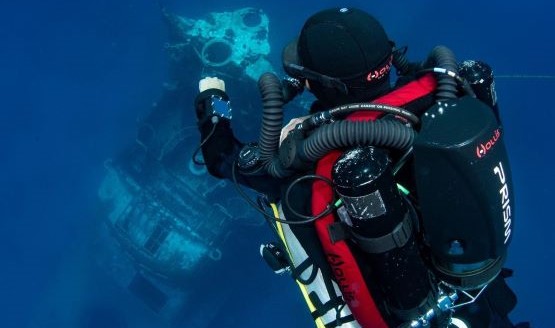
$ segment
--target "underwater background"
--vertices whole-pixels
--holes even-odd
[[[0,100],[0,328],[137,328],[176,327],[314,327],[310,315],[295,284],[287,276],[276,276],[258,256],[259,245],[275,238],[256,216],[229,221],[215,237],[219,252],[177,289],[160,282],[131,278],[136,289],[121,284],[129,269],[123,266],[128,251],[116,250],[102,227],[106,214],[99,201],[99,191],[106,178],[109,159],[126,160],[121,154],[136,141],[140,125],[158,107],[182,108],[181,118],[193,126],[196,120],[191,104],[203,69],[195,62],[181,68],[178,87],[174,86],[176,66],[170,63],[167,45],[170,35],[158,1],[68,1],[52,0],[3,3],[0,13]],[[555,181],[552,169],[555,115],[552,109],[555,86],[553,59],[555,40],[551,13],[555,5],[544,1],[473,1],[457,2],[435,1],[225,1],[201,2],[168,0],[161,2],[169,13],[197,20],[215,12],[226,12],[248,7],[262,9],[269,19],[270,64],[281,74],[280,56],[282,47],[297,34],[307,16],[323,8],[349,6],[361,8],[377,16],[395,43],[409,46],[408,58],[421,61],[435,45],[442,44],[452,49],[459,59],[479,59],[488,62],[494,70],[501,114],[505,127],[505,140],[511,160],[516,201],[514,235],[506,266],[516,271],[509,282],[520,300],[511,316],[515,322],[530,320],[534,327],[553,327],[553,283],[555,226],[551,195]],[[248,210],[231,188],[207,177],[209,192],[197,195],[206,205],[198,207],[199,215],[206,220],[217,220],[230,211],[213,212],[214,201],[243,214]],[[260,110],[254,106],[237,111],[236,132],[245,141],[256,140]],[[242,92],[242,83],[229,82],[228,91],[238,104],[258,101],[258,94]],[[179,300],[182,307],[174,313],[155,313],[156,304],[143,301],[145,297],[161,301]],[[190,134],[189,147],[198,145],[199,135]],[[165,288],[167,300],[150,287]],[[253,81],[236,79],[252,86]],[[301,109],[287,114],[301,115]]]

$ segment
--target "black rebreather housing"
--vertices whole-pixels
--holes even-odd
[[[492,109],[482,102],[472,97],[468,96],[437,104],[423,115],[421,130],[414,143],[415,173],[418,197],[421,211],[425,238],[430,245],[434,266],[440,279],[457,288],[466,289],[480,288],[492,280],[500,271],[505,259],[512,232],[514,207],[513,191],[507,153],[503,141],[503,131]]]

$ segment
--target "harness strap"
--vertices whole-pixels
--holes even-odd
[[[325,303],[322,303],[318,296],[315,292],[310,292],[309,296],[313,304],[315,305],[316,309],[311,313],[314,319],[315,319],[324,315],[329,311],[337,308],[344,304],[343,300],[339,296],[331,299]]]
[[[337,297],[329,300],[328,302],[324,303],[321,302],[316,293],[312,292],[308,295],[310,299],[317,309],[311,312],[312,317],[316,320],[316,319],[321,317],[331,310],[336,310],[336,319],[330,322],[325,325],[326,328],[331,328],[338,327],[345,323],[351,322],[355,320],[354,316],[351,314],[342,317],[341,312],[345,304],[341,297]]]
[[[375,238],[370,238],[364,237],[352,231],[351,232],[353,241],[363,250],[370,253],[381,253],[389,251],[396,248],[400,248],[405,245],[411,236],[412,228],[412,220],[409,214],[407,213],[404,218],[394,229],[391,233]]]
[[[318,272],[318,270],[311,260],[310,257],[308,257],[297,266],[292,268],[292,272],[291,273],[293,278],[298,281],[305,285],[308,285],[312,283],[316,277]],[[301,278],[301,274],[311,267],[312,265],[312,270],[310,274],[309,278],[305,279]]]
[[[400,248],[404,246],[409,239],[413,228],[412,219],[409,213],[407,213],[402,221],[396,226],[392,232],[382,236],[374,238],[370,238],[362,236],[349,229],[346,228],[345,223],[339,222],[334,222],[328,226],[328,230],[332,243],[342,240],[349,239],[353,241],[364,251],[372,254],[386,252],[396,248]]]

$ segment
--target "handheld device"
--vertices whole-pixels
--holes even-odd
[[[226,100],[221,97],[216,95],[212,95],[210,98],[210,107],[212,111],[212,115],[215,115],[224,118],[231,119],[232,117],[232,109],[229,100]]]

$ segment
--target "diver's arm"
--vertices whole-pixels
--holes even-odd
[[[215,98],[225,102],[229,101],[229,97],[225,92],[225,86],[222,80],[214,78],[204,78],[199,84],[199,90],[201,91],[195,100],[195,107],[201,138],[202,147],[201,148],[203,156],[208,172],[215,177],[222,178],[233,179],[233,167],[236,163],[240,152],[244,145],[240,141],[236,139],[232,131],[230,119],[215,112],[213,106]],[[242,173],[240,169],[236,168],[235,175],[237,182],[250,188],[263,193],[271,197],[278,197],[279,191],[279,181],[267,174],[247,175]]]
[[[229,99],[227,95],[224,91],[217,89],[209,89],[200,93],[195,100],[195,106],[201,138],[203,159],[210,174],[219,178],[231,178],[226,172],[229,171],[227,167],[232,165],[233,161],[237,158],[239,150],[244,146],[234,136],[230,124],[230,120],[224,117],[220,117],[212,114],[212,110],[208,108],[213,97],[218,97],[226,101]]]

